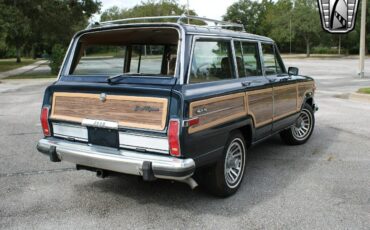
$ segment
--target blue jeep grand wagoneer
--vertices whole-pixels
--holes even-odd
[[[86,29],[76,34],[72,40],[57,80],[46,89],[41,112],[41,120],[44,138],[39,141],[37,147],[40,152],[48,155],[53,162],[66,161],[76,164],[77,169],[94,170],[98,176],[104,177],[113,172],[142,176],[143,180],[166,179],[184,182],[194,188],[199,183],[216,195],[229,196],[237,191],[244,176],[247,151],[256,143],[278,132],[284,142],[291,145],[303,144],[309,139],[315,125],[314,113],[317,109],[314,100],[315,83],[312,78],[298,75],[298,69],[293,67],[286,69],[273,40],[244,32],[238,24],[185,15],[161,17],[126,19],[92,24]],[[191,21],[200,25],[187,24]]]

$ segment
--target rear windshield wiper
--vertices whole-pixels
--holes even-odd
[[[107,82],[110,84],[114,84],[118,82],[126,77],[128,77],[122,74],[118,74],[118,75],[111,76],[107,78]]]

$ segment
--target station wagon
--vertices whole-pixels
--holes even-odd
[[[112,173],[120,173],[140,176],[146,181],[162,179],[184,182],[194,188],[199,184],[215,195],[226,197],[235,193],[240,186],[245,172],[247,154],[252,146],[275,134],[279,134],[284,142],[291,145],[304,144],[310,137],[314,128],[314,113],[317,109],[314,99],[315,83],[312,78],[299,75],[296,67],[286,69],[275,42],[267,37],[250,34],[244,31],[242,25],[193,16],[173,16],[136,18],[94,23],[75,35],[71,42],[57,80],[45,90],[41,111],[41,121],[44,137],[37,143],[37,149],[50,157],[51,162],[67,161],[75,164],[77,169],[91,170],[101,177],[105,177]]]

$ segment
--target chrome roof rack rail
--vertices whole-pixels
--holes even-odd
[[[207,25],[196,25],[208,28],[238,28],[242,30],[242,31],[246,31],[243,25],[241,24],[212,19],[207,18],[203,17],[188,15],[182,14],[184,15],[157,16],[149,17],[141,17],[121,19],[108,21],[98,22],[93,22],[89,24],[86,28],[87,29],[107,26],[108,25],[114,25],[129,24],[130,22],[141,21],[150,21],[165,22],[162,20],[166,19],[171,20],[171,19],[176,20],[177,23],[182,24],[189,24],[190,20],[196,20],[204,23]],[[214,25],[210,25],[207,23],[214,23]],[[187,23],[184,23],[184,20],[187,20]],[[196,24],[192,24],[190,25],[194,25]]]

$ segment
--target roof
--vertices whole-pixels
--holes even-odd
[[[270,42],[273,42],[273,40],[267,37],[253,34],[245,32],[244,25],[231,22],[221,21],[202,17],[186,15],[172,15],[170,16],[144,17],[136,18],[129,18],[110,21],[100,22],[96,22],[92,23],[87,27],[85,31],[81,31],[82,33],[87,31],[91,31],[108,30],[113,28],[140,27],[146,27],[157,26],[159,27],[170,26],[182,27],[186,34],[201,35],[214,35],[218,36],[240,38],[258,40]],[[192,21],[199,21],[206,25],[202,25],[190,24],[184,23],[184,21],[189,23],[190,19]],[[234,29],[240,29],[243,31],[238,31]],[[214,23],[214,25],[209,25],[210,23]]]
[[[208,27],[193,25],[182,24],[181,26],[186,30],[184,31],[188,34],[203,35],[210,35],[208,34],[222,36],[226,37],[243,38],[247,39],[260,40],[272,42],[273,40],[270,38],[264,36],[252,34],[244,31],[238,31],[221,28],[213,27]]]

